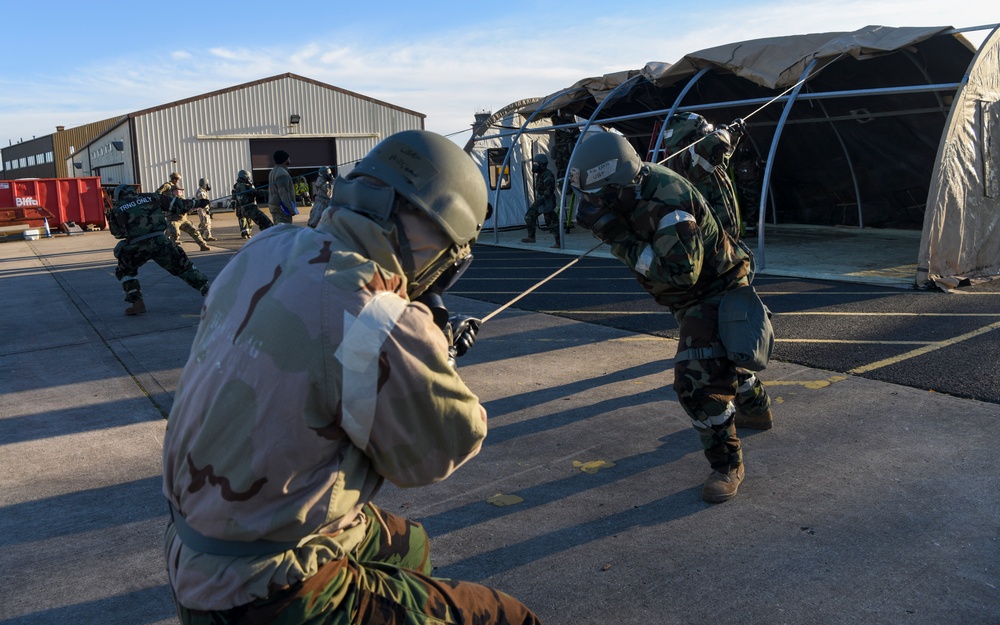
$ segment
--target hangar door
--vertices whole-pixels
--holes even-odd
[[[249,144],[251,155],[252,173],[254,184],[260,186],[267,183],[268,175],[274,164],[272,156],[275,151],[282,150],[288,153],[290,162],[289,171],[293,177],[304,176],[310,184],[314,181],[320,168],[331,165],[336,175],[338,161],[335,138],[303,138],[285,137],[278,139],[250,139]]]

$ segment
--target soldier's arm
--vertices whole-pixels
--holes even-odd
[[[487,430],[485,410],[448,361],[448,343],[442,331],[435,325],[430,310],[421,303],[408,303],[378,353],[379,367],[386,372],[380,379],[375,407],[375,414],[365,452],[379,474],[398,486],[407,487],[429,484],[442,480],[479,452]]]
[[[114,238],[119,239],[124,238],[126,234],[124,230],[119,224],[116,218],[115,212],[113,209],[106,212],[106,216],[110,232]]]
[[[647,241],[633,237],[612,246],[612,252],[627,263],[636,272],[655,282],[668,285],[675,289],[686,290],[695,284],[700,276],[705,252],[703,238],[695,216],[697,209],[692,202],[701,201],[698,197],[689,195],[676,202],[664,203],[658,202],[649,217],[654,225],[649,229],[653,232]]]

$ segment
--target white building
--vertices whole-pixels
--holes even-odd
[[[289,153],[291,174],[313,180],[319,167],[331,166],[343,174],[380,140],[396,132],[423,128],[426,115],[291,73],[286,73],[123,115],[120,120],[83,147],[78,146],[67,160],[67,169],[76,176],[100,176],[104,186],[111,187],[123,183],[135,184],[144,192],[153,191],[175,172],[180,173],[187,197],[192,197],[200,178],[206,178],[212,186],[212,198],[220,198],[230,190],[241,168],[251,172],[256,186],[266,185],[268,171],[273,167],[272,154],[278,149]]]

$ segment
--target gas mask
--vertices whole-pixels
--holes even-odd
[[[408,281],[408,295],[412,301],[428,290],[441,294],[453,286],[462,275],[471,263],[473,257],[469,245],[458,246],[434,223],[404,199],[400,198],[395,218],[401,258]]]

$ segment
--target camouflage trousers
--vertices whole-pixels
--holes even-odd
[[[208,208],[198,208],[199,221],[198,232],[206,240],[212,237],[212,216]]]
[[[181,248],[164,236],[157,236],[140,242],[131,244],[124,240],[119,242],[114,251],[114,255],[118,262],[115,272],[116,278],[121,282],[125,295],[125,301],[132,303],[143,300],[139,281],[137,277],[139,268],[151,259],[169,273],[182,279],[193,288],[204,294],[207,290],[209,279],[196,268]]]
[[[200,245],[206,245],[204,238],[189,220],[186,214],[179,219],[168,221],[168,226],[166,234],[171,241],[175,242],[179,242],[179,233],[182,231],[186,233],[196,242]]]
[[[247,239],[252,233],[254,223],[262,231],[273,225],[273,223],[260,209],[257,204],[253,203],[236,208],[236,214],[242,234]]]
[[[270,208],[269,210],[272,222],[275,224],[285,223],[289,224],[293,223],[293,215],[285,212],[279,208],[278,209]]]
[[[752,372],[737,367],[726,356],[715,358],[674,361],[674,389],[681,405],[697,430],[708,460],[713,469],[725,471],[742,463],[741,443],[736,434],[734,419],[737,410],[751,416],[763,415],[770,408],[770,400],[762,383]],[[674,313],[680,327],[678,353],[691,349],[722,347],[718,327],[718,309],[720,297],[715,297]]]
[[[557,243],[558,241],[558,216],[554,202],[547,202],[539,200],[531,204],[527,210],[524,217],[527,228],[527,233],[528,237],[535,237],[539,214],[543,217],[543,230],[550,231],[556,231]]]
[[[178,614],[183,625],[249,625],[253,624],[294,625],[425,625],[458,624],[478,625],[535,624],[541,622],[526,606],[502,592],[474,583],[430,577],[429,537],[419,523],[379,510],[369,503],[364,510],[371,520],[365,540],[349,557],[324,564],[314,576],[261,600],[221,612],[194,611],[178,606]],[[384,520],[385,526],[375,521],[379,516]]]

